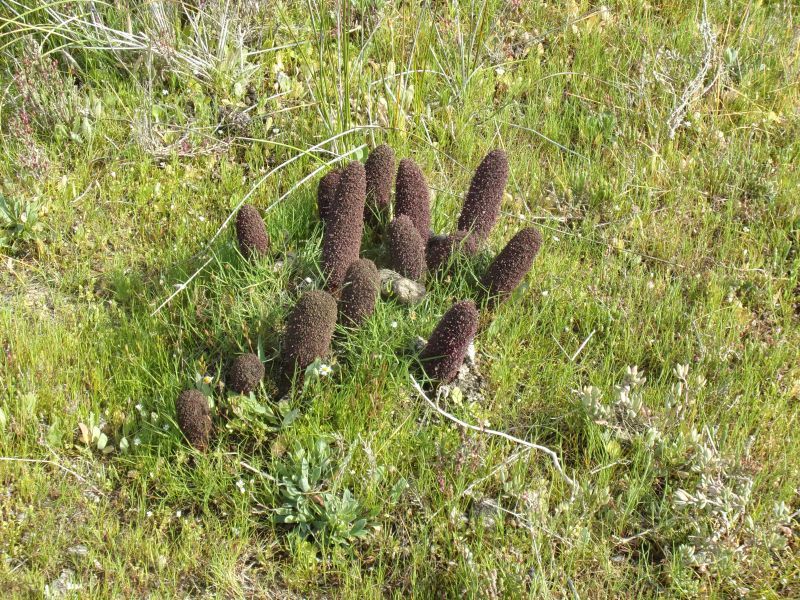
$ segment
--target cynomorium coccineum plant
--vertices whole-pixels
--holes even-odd
[[[265,372],[265,368],[258,356],[252,353],[246,353],[235,358],[232,362],[228,370],[226,381],[229,388],[240,394],[248,394],[256,390],[264,377]]]
[[[457,227],[459,231],[469,232],[474,239],[477,246],[481,245],[488,237],[498,217],[509,173],[509,168],[506,153],[502,150],[497,149],[489,152],[479,165],[473,177],[462,208]]]
[[[344,169],[336,189],[334,203],[328,207],[324,225],[322,252],[323,271],[326,277],[326,290],[336,293],[341,286],[348,268],[359,256],[364,223],[363,219],[366,191],[366,180],[364,166],[355,160]]]
[[[430,234],[430,190],[423,174],[418,165],[412,159],[401,159],[397,173],[394,211],[395,216],[407,215],[417,230],[423,241],[427,241]]]
[[[256,208],[250,205],[244,205],[238,211],[235,223],[236,232],[239,248],[241,253],[245,258],[250,259],[265,255],[269,252],[270,240],[264,222]]]
[[[401,214],[390,223],[388,234],[389,257],[392,268],[405,277],[416,280],[420,280],[425,271],[425,244],[408,216]]]
[[[381,144],[371,152],[365,164],[366,182],[366,203],[364,213],[365,220],[373,226],[386,221],[389,213],[392,186],[395,173],[395,154],[392,148],[385,144]]]
[[[461,231],[457,231],[448,235],[439,235],[431,236],[428,241],[425,253],[428,272],[435,273],[449,262],[452,255],[459,252],[468,255],[473,255],[477,251],[477,247],[474,238],[465,232]]]
[[[380,291],[380,278],[375,264],[370,259],[359,259],[351,264],[347,272],[343,286],[339,303],[339,322],[346,326],[357,327],[370,317],[374,310],[377,298]]]
[[[541,234],[534,228],[525,228],[517,233],[506,245],[493,261],[482,278],[481,283],[491,304],[506,299],[519,285],[530,269],[541,245],[542,239]]]
[[[420,360],[425,375],[431,380],[441,383],[448,383],[455,378],[464,360],[470,344],[474,338],[477,331],[478,321],[478,312],[473,301],[462,301],[453,305],[445,314],[435,328],[420,355]]]
[[[337,302],[329,293],[319,290],[314,290],[306,293],[301,297],[288,317],[284,340],[282,360],[282,370],[286,381],[291,381],[296,374],[301,377],[304,371],[315,359],[324,357],[329,353],[333,334],[337,318]]]
[[[208,400],[206,396],[197,390],[186,390],[181,393],[176,401],[176,419],[180,429],[191,445],[198,450],[204,451],[208,449],[212,425]]]
[[[331,171],[321,178],[318,185],[317,196],[317,205],[319,217],[324,224],[327,219],[330,206],[334,205],[336,192],[342,173],[341,169],[336,169]]]

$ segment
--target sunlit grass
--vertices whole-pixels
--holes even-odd
[[[0,572],[3,597],[35,597],[70,581],[77,597],[201,596],[214,597],[655,597],[797,597],[798,589],[798,351],[798,149],[796,16],[789,7],[708,5],[708,19],[716,33],[715,84],[693,102],[672,141],[668,121],[704,56],[696,5],[618,3],[605,8],[480,0],[424,5],[364,1],[343,3],[291,2],[252,13],[234,3],[150,3],[129,11],[125,4],[1,2],[0,193],[16,206],[12,228],[0,220],[0,458]],[[434,230],[451,233],[473,170],[489,149],[506,149],[511,173],[501,216],[484,253],[427,282],[427,297],[415,308],[384,300],[359,331],[336,330],[330,375],[311,382],[284,407],[277,404],[275,374],[286,315],[303,290],[320,286],[321,227],[316,216],[315,183],[331,167],[358,158],[383,141],[420,164],[432,188]],[[488,261],[520,228],[531,225],[543,232],[544,245],[521,289],[482,319],[475,343],[482,384],[479,395],[438,399],[456,417],[553,449],[578,488],[570,488],[547,457],[511,442],[454,426],[417,396],[409,376],[418,375],[414,349],[453,302],[473,296]],[[295,473],[297,449],[311,447],[326,439],[335,465],[312,491],[314,503],[351,492],[366,520],[367,536],[328,544],[273,521],[281,500],[278,473]],[[722,475],[750,479],[754,486],[741,520],[721,538],[742,548],[711,563],[692,563],[682,546],[703,550],[690,529],[716,521],[675,505],[678,490],[695,493],[694,434],[727,461]],[[627,439],[588,417],[577,391],[593,385],[609,403],[633,364],[643,373],[641,421],[663,432],[668,445],[646,445],[644,436]],[[177,393],[199,384],[214,393],[217,433],[207,455],[191,451],[173,421]],[[259,352],[269,373],[256,399],[271,412],[234,414],[223,385],[228,361],[240,352]],[[230,222],[244,202],[260,208],[272,241],[273,256],[254,264],[241,258]],[[688,365],[693,403],[678,419],[668,419],[677,365]],[[80,425],[96,424],[108,438],[108,453],[81,440]],[[361,253],[381,261],[385,253],[379,235],[367,234]],[[280,428],[274,410],[298,410],[292,423]]]

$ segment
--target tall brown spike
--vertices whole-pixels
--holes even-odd
[[[494,259],[484,275],[481,282],[491,302],[501,301],[507,298],[519,285],[530,269],[541,245],[542,239],[541,234],[534,228],[525,228],[517,233]]]
[[[317,196],[317,203],[319,216],[323,223],[327,220],[330,206],[334,204],[336,192],[342,172],[340,168],[331,171],[321,178],[318,185]]]
[[[505,151],[497,149],[490,152],[482,161],[476,170],[466,196],[458,222],[458,230],[471,232],[478,244],[483,243],[489,235],[498,217],[509,173],[508,161]]]
[[[465,358],[470,344],[474,338],[477,331],[478,319],[478,312],[473,301],[468,300],[456,303],[447,311],[435,328],[420,355],[420,359],[425,374],[429,379],[442,383],[447,383],[454,379]]]
[[[337,302],[329,293],[319,290],[314,290],[306,293],[301,297],[288,317],[283,348],[282,367],[285,380],[291,380],[296,373],[302,376],[304,369],[318,358],[323,358],[329,353],[337,316]]]
[[[389,227],[388,236],[389,255],[392,268],[406,278],[417,280],[421,278],[425,270],[425,244],[408,216],[401,214],[392,221]]]
[[[414,225],[423,241],[427,241],[430,234],[430,191],[426,180],[418,165],[412,159],[402,159],[399,164],[396,183],[395,206],[395,216],[407,215]]]
[[[380,279],[378,271],[373,261],[366,259],[359,259],[349,266],[343,286],[339,306],[339,322],[343,325],[353,327],[359,326],[371,316],[375,308],[376,301],[380,291]]]
[[[356,161],[347,166],[341,176],[336,191],[334,204],[328,208],[322,247],[322,264],[326,279],[326,290],[336,293],[341,286],[350,264],[359,258],[363,226],[363,217],[366,193],[366,177],[363,165]]]
[[[263,220],[258,210],[254,207],[250,205],[244,205],[239,209],[236,219],[235,226],[239,248],[242,255],[248,259],[253,259],[267,254],[270,246],[270,240]]]
[[[389,213],[391,192],[395,173],[395,154],[392,148],[385,144],[381,144],[371,152],[365,164],[366,182],[366,203],[364,215],[365,220],[373,226],[386,221]]]

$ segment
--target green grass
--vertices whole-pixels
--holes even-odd
[[[86,9],[87,3],[52,3],[27,12],[12,2],[0,3],[1,105],[0,192],[12,210],[0,225],[0,595],[37,598],[60,577],[80,585],[74,597],[712,597],[797,597],[800,593],[800,433],[800,207],[797,10],[791,3],[710,3],[706,13],[716,36],[707,92],[693,99],[683,125],[670,140],[668,119],[703,62],[702,7],[694,2],[588,4],[481,1],[407,3],[355,0],[343,3],[287,2],[254,12],[213,3],[183,22],[176,2],[164,11],[97,4],[111,28],[141,33],[139,48],[111,51],[122,39],[63,18]],[[364,157],[381,141],[420,163],[433,189],[433,228],[451,231],[472,172],[487,151],[502,146],[509,154],[511,173],[501,219],[484,254],[430,285],[426,300],[412,309],[386,301],[358,332],[337,331],[334,375],[314,382],[288,402],[299,416],[286,428],[252,412],[236,418],[220,384],[231,355],[257,350],[274,370],[286,315],[303,289],[319,286],[321,228],[315,212],[315,184],[328,165]],[[567,486],[545,455],[485,433],[463,430],[430,409],[412,388],[415,338],[425,337],[452,302],[474,295],[476,278],[508,239],[526,223],[541,228],[545,244],[521,290],[482,321],[475,345],[484,384],[479,402],[440,401],[453,415],[553,449],[578,488]],[[292,455],[327,440],[334,465],[313,494],[352,492],[368,522],[368,536],[335,545],[272,522],[282,502],[276,476],[298,468]],[[205,456],[190,450],[174,423],[174,399],[203,375],[212,378],[217,436]],[[628,421],[633,439],[587,417],[577,390],[594,385],[608,402],[633,364],[648,378],[638,391],[647,409]],[[264,213],[275,256],[254,265],[241,259],[226,220],[245,198]],[[752,491],[725,530],[718,512],[676,503],[678,489],[694,493],[703,476],[732,488],[752,480]],[[688,404],[679,418],[668,409],[678,365],[689,365]],[[112,450],[106,454],[80,440],[79,425],[101,421]],[[272,410],[278,405],[272,378],[257,399]],[[382,260],[381,241],[366,237],[362,254]],[[709,559],[687,559],[688,546],[700,553],[704,542],[717,544]],[[650,446],[640,423],[657,428],[664,439]],[[485,499],[500,506],[489,519],[477,518]]]

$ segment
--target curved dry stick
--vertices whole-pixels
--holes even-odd
[[[430,399],[412,375],[410,378],[414,387],[424,400],[437,412],[448,419],[465,428],[478,432],[500,437],[532,449],[546,454],[551,458],[554,468],[569,485],[575,490],[577,487],[577,483],[566,474],[556,453],[547,447],[535,444],[503,432],[476,426],[465,422],[444,410]]]

